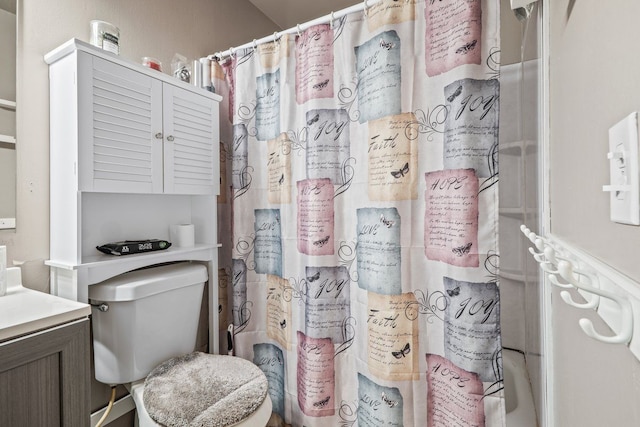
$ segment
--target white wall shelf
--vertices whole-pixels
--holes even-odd
[[[0,108],[7,109],[15,111],[16,109],[16,102],[0,98]],[[16,139],[13,135],[8,135],[0,134],[0,143],[16,144]]]
[[[14,218],[0,218],[0,229],[15,229],[16,223],[16,219]]]
[[[212,257],[217,256],[217,245],[205,244],[198,244],[190,248],[171,248],[164,250],[120,256],[115,256],[103,254],[87,257],[86,262],[77,265],[51,260],[44,261],[46,265],[54,268],[54,275],[56,279],[52,281],[52,292],[59,296],[80,301],[88,301],[88,286],[98,283],[120,274],[150,265],[181,261],[209,261]],[[77,286],[77,282],[81,282],[84,286]],[[65,280],[65,278],[72,278],[76,280]]]
[[[522,272],[521,270],[515,271],[508,270],[503,268],[501,268],[499,273],[499,277],[510,280],[522,282],[525,282],[527,278],[526,277]]]
[[[516,217],[526,215],[532,215],[537,213],[537,210],[533,208],[510,207],[509,207],[504,208],[499,208],[499,215],[509,216]]]
[[[519,141],[505,142],[500,142],[499,147],[499,153],[505,154],[520,155],[520,153],[530,149],[537,149],[537,141],[533,140],[517,140]]]
[[[16,111],[16,102],[0,98],[0,108],[3,108]]]
[[[13,144],[15,145],[16,141],[15,137],[8,135],[4,135],[0,134],[0,142],[4,143]]]

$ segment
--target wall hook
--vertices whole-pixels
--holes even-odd
[[[532,255],[534,258],[538,263],[542,263],[546,262],[544,255],[545,254],[541,252],[537,252],[531,247],[529,247],[528,250]]]
[[[536,237],[531,241],[533,242],[535,247],[540,251],[540,253],[544,255],[544,252],[547,246],[542,238],[536,235]]]
[[[597,309],[600,301],[600,296],[595,293],[590,293],[591,297],[587,298],[587,303],[578,303],[574,301],[571,295],[568,291],[562,291],[560,295],[564,302],[571,306],[582,309]],[[600,289],[598,278],[595,274],[591,274],[585,271],[574,269],[573,273],[588,279],[588,285],[595,289]],[[572,278],[578,280],[581,286],[584,286],[584,283],[574,277]],[[562,261],[569,262],[568,260],[564,260]]]
[[[550,246],[547,246],[544,250],[545,257],[548,261],[550,263],[557,266],[558,263],[561,258],[556,256],[556,252],[554,248]]]
[[[560,282],[557,276],[557,270],[556,273],[552,273],[548,274],[548,278],[551,283],[556,286],[562,288],[569,289],[574,288],[571,284],[563,283]]]
[[[536,235],[527,227],[524,224],[520,226],[520,228],[523,234],[533,243],[533,239],[534,240]]]
[[[521,230],[526,237],[531,241],[540,252],[537,254],[542,255],[546,247],[554,247],[549,241],[533,232],[524,225],[521,225]]]
[[[528,240],[530,240],[541,252],[535,252],[534,248],[529,248],[529,252],[535,257],[536,257],[536,261],[541,262],[538,258],[543,256],[543,249],[538,246],[543,244],[542,240],[536,244],[536,239],[539,239],[539,237],[524,225],[521,225],[520,229]]]
[[[585,309],[597,309],[598,305],[599,305],[600,299],[599,295],[593,294],[589,300],[585,303],[578,303],[574,301],[571,295],[568,291],[561,291],[560,294],[561,297],[565,303],[576,308]]]
[[[558,287],[568,289],[573,288],[572,284],[561,283],[558,278],[558,273],[557,266],[560,259],[564,259],[557,256],[554,248],[550,246],[546,246],[544,250],[544,257],[546,261],[540,264],[540,268],[544,271],[548,273],[548,278],[551,283]]]
[[[577,288],[614,301],[620,307],[621,327],[620,331],[616,335],[610,336],[602,335],[595,331],[592,321],[589,319],[583,318],[579,320],[579,324],[587,336],[605,343],[622,344],[628,344],[631,339],[633,331],[633,315],[631,303],[626,299],[607,291],[599,289],[580,283],[575,277],[573,273],[573,267],[570,262],[563,260],[558,265],[558,269],[562,277]]]
[[[538,236],[530,230],[526,225],[522,224],[520,227],[521,230],[526,237],[533,242],[533,239]]]
[[[570,284],[566,283],[561,283],[558,277],[559,272],[557,268],[559,261],[555,251],[551,246],[547,246],[544,250],[544,257],[546,261],[540,264],[540,268],[544,271],[548,273],[547,277],[552,284],[560,288],[568,289],[572,289],[574,287]]]
[[[555,249],[544,239],[529,230],[526,226],[522,225],[521,230],[540,252],[536,252],[534,248],[527,248],[537,262],[540,264],[540,268],[551,276],[558,273],[555,267],[557,260],[555,254]],[[552,280],[553,283],[561,287],[572,287],[564,285]]]
[[[557,277],[558,271],[556,267],[560,259],[564,259],[556,255],[556,250],[549,241],[536,234],[523,224],[519,227],[523,233],[534,245],[539,251],[538,253],[534,248],[527,248],[537,262],[540,264],[540,268],[545,272],[548,273],[547,277],[556,286],[563,288],[573,288],[572,284],[561,283]]]

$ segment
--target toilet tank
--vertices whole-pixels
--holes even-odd
[[[89,298],[92,305],[92,323],[94,350],[95,374],[97,380],[107,384],[120,384],[132,382],[146,377],[151,370],[167,359],[194,351],[204,284],[208,278],[207,269],[201,264],[180,263],[144,269],[123,274],[103,282],[89,286]],[[103,303],[109,306],[104,312],[98,307]]]

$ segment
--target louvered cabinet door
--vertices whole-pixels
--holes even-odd
[[[217,182],[218,176],[219,161],[218,142],[217,138],[218,132],[218,103],[206,97],[187,91],[176,86],[165,84],[163,88],[164,156],[164,193],[183,194],[216,194],[219,186]]]
[[[89,72],[79,74],[85,81],[80,83],[88,90],[81,92],[80,113],[92,116],[80,121],[80,163],[84,168],[80,181],[81,189],[87,191],[141,193],[163,193],[162,124],[162,82],[131,69],[120,66],[97,57],[87,57],[84,66],[90,68]]]

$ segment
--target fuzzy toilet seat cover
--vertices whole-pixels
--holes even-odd
[[[238,357],[196,352],[170,359],[157,366],[146,378],[143,399],[146,410],[157,423],[170,427],[227,427],[239,422],[251,415],[263,402],[267,394],[268,384],[266,376],[257,366],[248,361]]]

